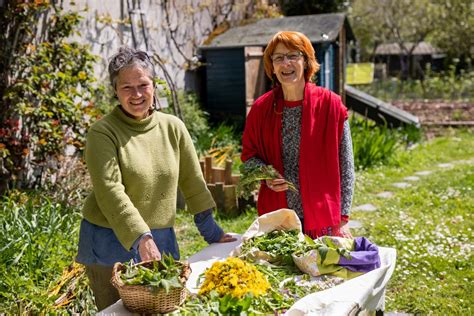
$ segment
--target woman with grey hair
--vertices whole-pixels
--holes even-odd
[[[111,83],[119,103],[109,114],[92,125],[88,132],[85,153],[85,159],[94,188],[84,204],[76,262],[84,264],[99,310],[112,304],[119,299],[119,294],[111,284],[112,268],[115,262],[124,262],[133,259],[137,262],[155,259],[160,260],[162,254],[168,254],[179,260],[179,250],[174,229],[176,211],[177,189],[182,191],[188,207],[201,234],[208,243],[235,241],[233,237],[223,232],[213,219],[212,210],[215,204],[203,178],[198,159],[190,136],[183,122],[174,116],[154,111],[154,82],[155,74],[153,64],[145,52],[123,47],[111,59],[108,67]]]

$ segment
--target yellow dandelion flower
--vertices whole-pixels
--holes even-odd
[[[256,296],[262,295],[269,289],[270,285],[263,274],[260,273],[253,265],[238,258],[231,257],[221,262],[215,262],[205,273],[205,279],[200,289],[199,294],[204,295],[214,290],[221,296],[228,294],[234,297],[240,298],[249,292]]]

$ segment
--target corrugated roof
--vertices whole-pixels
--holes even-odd
[[[381,44],[377,46],[375,53],[377,55],[400,55],[401,49],[398,43],[388,43],[386,44]],[[438,54],[442,52],[433,46],[429,43],[425,42],[420,42],[413,51],[413,55],[427,55]],[[414,43],[406,43],[405,46],[409,50],[413,47]]]
[[[332,13],[330,14],[323,14],[285,17],[261,19],[254,23],[243,26],[235,27],[218,36],[208,45],[201,46],[202,49],[231,47],[254,46],[266,46],[274,34],[280,31],[296,31],[304,33],[312,43],[331,42],[335,40],[345,22],[347,26],[347,39],[353,39],[355,38],[344,14],[340,13]]]

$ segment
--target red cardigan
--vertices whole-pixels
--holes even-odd
[[[342,137],[344,122],[347,118],[347,110],[341,101],[340,97],[333,92],[310,83],[306,83],[305,88],[302,115],[299,167],[300,190],[304,215],[304,232],[313,237],[325,235],[339,235],[339,227],[341,219],[340,194],[339,145]],[[243,162],[252,157],[256,157],[268,164],[273,165],[283,176],[282,147],[282,125],[283,99],[281,87],[273,89],[256,100],[248,115],[242,141],[243,146],[241,158]],[[257,207],[260,215],[279,209],[288,207],[285,192],[275,192],[262,183],[259,191]]]

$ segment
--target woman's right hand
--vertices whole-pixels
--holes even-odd
[[[142,261],[155,260],[161,260],[161,254],[152,237],[150,236],[145,236],[145,237],[141,239],[139,243],[138,250],[140,257]]]
[[[266,180],[266,185],[272,190],[276,192],[280,192],[288,190],[288,185],[285,180],[286,179],[272,179]]]

